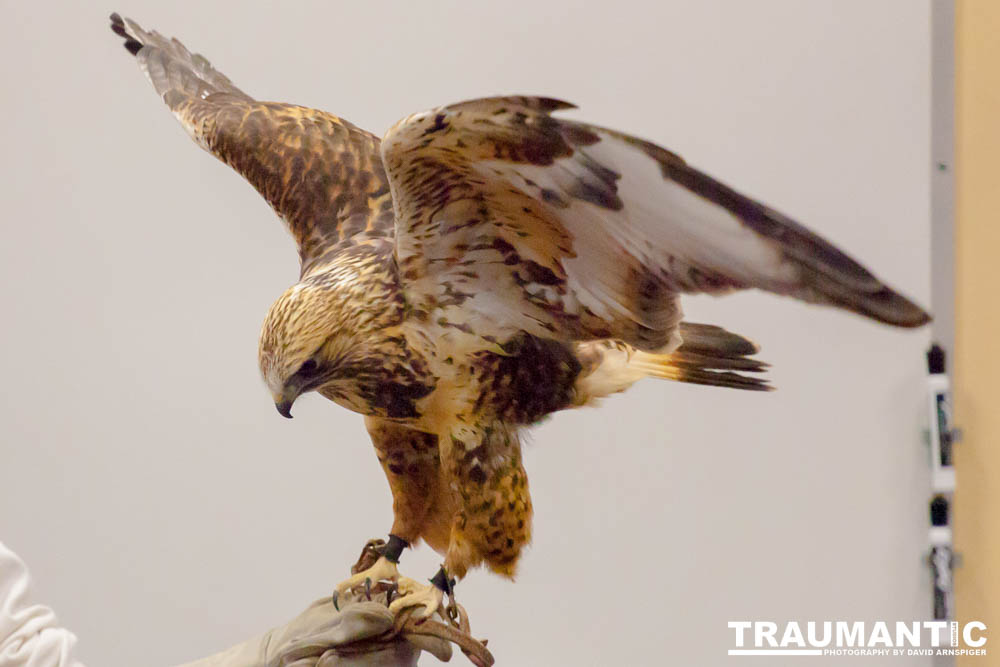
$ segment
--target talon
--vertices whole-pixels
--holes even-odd
[[[386,604],[388,608],[391,605],[394,594],[398,591],[398,583],[394,581],[391,586],[387,589],[386,596]]]
[[[371,601],[371,592],[372,582],[371,577],[366,577],[364,584],[365,594],[368,601]]]
[[[335,608],[335,610],[340,611],[339,608],[338,600],[339,596],[339,591],[335,590],[332,595],[332,601],[333,605]]]

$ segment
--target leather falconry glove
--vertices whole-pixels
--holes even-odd
[[[442,661],[448,661],[452,653],[451,644],[438,636],[403,636],[393,631],[394,619],[385,602],[383,593],[368,600],[363,596],[342,600],[340,612],[335,609],[330,598],[318,600],[290,622],[219,653],[181,666],[188,667],[415,667],[421,651],[426,650]]]

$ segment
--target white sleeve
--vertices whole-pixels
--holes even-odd
[[[0,541],[0,667],[84,667],[74,656],[76,639],[74,634],[60,626],[53,611],[46,606],[32,603],[29,597],[30,587],[30,576],[24,563]]]

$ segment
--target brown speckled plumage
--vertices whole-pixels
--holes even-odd
[[[198,144],[247,178],[284,220],[299,246],[301,278],[273,304],[261,331],[260,366],[277,408],[287,416],[296,396],[311,390],[363,415],[393,496],[393,534],[412,544],[423,539],[444,555],[447,570],[458,577],[479,564],[510,576],[531,533],[531,505],[518,432],[554,411],[588,404],[648,377],[755,390],[766,388],[753,343],[716,327],[682,322],[680,294],[756,288],[846,309],[898,326],[920,326],[928,315],[826,241],[786,217],[716,181],[660,146],[614,131],[551,116],[572,105],[543,97],[504,97],[468,101],[409,116],[379,138],[323,111],[253,99],[183,45],[114,15],[111,24],[181,124]]]

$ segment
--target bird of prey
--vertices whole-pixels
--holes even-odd
[[[115,14],[110,24],[168,107],[194,141],[248,179],[284,221],[298,245],[301,276],[270,308],[260,334],[259,367],[278,411],[287,418],[298,395],[313,391],[363,416],[392,493],[394,520],[378,563],[337,586],[342,592],[369,579],[398,581],[402,597],[392,604],[430,616],[456,580],[478,565],[510,577],[531,534],[532,507],[521,453],[520,432],[552,412],[589,404],[647,377],[752,390],[766,389],[754,344],[719,327],[683,322],[679,297],[689,293],[723,294],[750,287],[847,310],[901,328],[928,323],[929,315],[840,250],[796,222],[707,175],[658,145],[623,133],[553,115],[573,105],[545,97],[513,96],[471,100],[407,116],[380,138],[324,111],[255,99],[175,39],[168,39]],[[429,587],[399,576],[397,564],[403,549],[422,539],[445,558]]]

